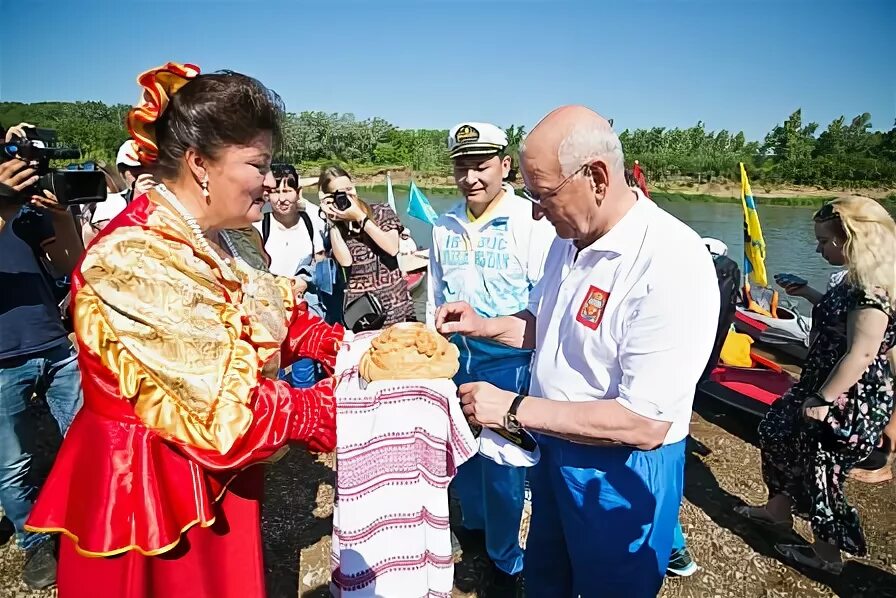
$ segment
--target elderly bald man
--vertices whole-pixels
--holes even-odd
[[[522,149],[522,172],[535,217],[550,220],[559,236],[551,248],[543,277],[526,311],[510,317],[483,319],[464,303],[444,304],[435,317],[439,331],[492,339],[513,346],[535,348],[530,396],[521,398],[479,381],[459,387],[464,411],[472,422],[491,427],[534,431],[541,447],[541,460],[530,473],[533,512],[525,560],[526,592],[538,598],[580,596],[655,596],[660,589],[669,558],[682,493],[685,450],[695,386],[709,358],[717,327],[719,292],[712,260],[698,234],[626,184],[621,143],[607,121],[584,106],[567,106],[551,112],[532,130]]]

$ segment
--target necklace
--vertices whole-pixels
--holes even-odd
[[[211,247],[196,219],[167,187],[163,184],[159,184],[155,188],[176,210],[190,229],[198,244],[200,249],[212,257],[221,271],[229,275],[236,280],[241,280],[230,265],[230,260],[222,257]],[[235,261],[244,262],[233,242],[225,231],[221,231],[220,235]]]

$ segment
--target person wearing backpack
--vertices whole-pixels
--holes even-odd
[[[255,225],[261,233],[265,250],[271,259],[269,269],[272,274],[296,278],[296,291],[302,291],[311,311],[323,317],[322,308],[312,281],[315,261],[324,257],[323,224],[315,210],[306,209],[307,202],[302,196],[301,179],[292,165],[278,165],[274,170],[277,186],[269,192],[270,211],[265,212],[263,220]],[[318,366],[314,361],[306,358],[295,362],[288,373],[284,372],[281,378],[286,379],[294,388],[308,388],[318,380]]]

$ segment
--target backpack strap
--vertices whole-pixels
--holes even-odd
[[[305,210],[299,211],[300,219],[304,222],[312,245],[312,255],[316,253],[315,233],[313,225],[311,221],[310,217]]]
[[[312,253],[314,253],[315,245],[315,232],[309,215],[304,210],[299,212],[300,219],[303,221],[308,232],[309,238],[312,243]],[[262,239],[264,245],[267,241],[269,239],[271,226],[271,213],[266,213],[263,215],[262,226]]]
[[[270,223],[271,214],[268,212],[263,215],[262,228],[262,236],[263,244],[267,244],[266,243],[270,235],[271,221]]]

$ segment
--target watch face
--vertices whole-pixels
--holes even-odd
[[[515,433],[519,431],[520,429],[519,423],[517,417],[514,415],[509,413],[505,414],[504,421],[504,427],[510,432]]]

